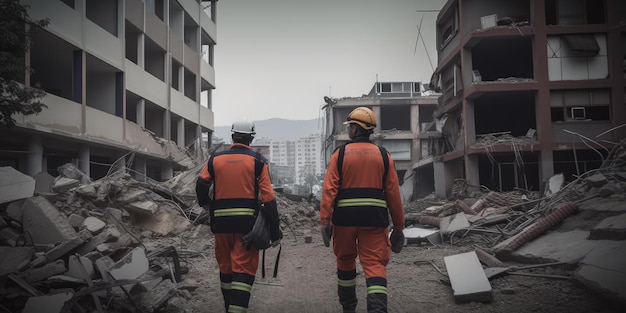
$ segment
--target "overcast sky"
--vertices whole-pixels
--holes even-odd
[[[265,0],[261,1],[239,0],[219,0],[217,4],[217,43],[215,50],[216,89],[213,95],[213,108],[216,126],[226,126],[238,119],[261,120],[275,117],[289,119],[311,119],[319,117],[324,96],[340,97],[357,97],[369,92],[378,77],[378,81],[418,81],[427,83],[437,62],[435,43],[435,24],[437,13],[418,12],[428,10],[440,10],[446,0]],[[416,43],[420,21],[422,38]],[[424,43],[428,48],[432,66],[428,59]]]

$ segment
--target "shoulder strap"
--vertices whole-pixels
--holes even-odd
[[[388,173],[389,165],[389,161],[386,149],[384,147],[380,146],[378,146],[382,156],[384,165],[384,172],[382,180],[382,184],[383,190],[385,189],[385,185],[386,179]]]
[[[384,191],[384,188],[389,167],[389,161],[386,149],[382,146],[378,146],[379,150],[380,150],[383,161],[384,167],[384,171],[382,179],[382,183],[383,189]],[[342,168],[343,160],[345,152],[345,147],[348,143],[341,145],[339,148],[337,165],[339,177],[339,186],[341,186],[342,180]]]
[[[260,176],[262,172],[263,167],[265,164],[265,159],[259,151],[254,151],[246,149],[230,149],[228,150],[224,150],[217,153],[212,154],[209,158],[207,168],[215,186],[215,177],[214,173],[213,160],[215,156],[225,154],[245,154],[253,156],[255,160],[255,194],[258,198],[259,182]],[[214,191],[215,193],[215,187]]]

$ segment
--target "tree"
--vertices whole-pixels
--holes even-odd
[[[20,113],[24,115],[36,114],[48,107],[40,101],[46,94],[43,90],[36,88],[40,86],[29,87],[22,85],[26,71],[33,71],[30,67],[26,66],[25,55],[30,49],[32,41],[32,34],[48,25],[49,20],[32,20],[27,11],[29,6],[20,4],[18,0],[0,0],[0,127],[14,127],[16,122],[12,117],[13,114]]]

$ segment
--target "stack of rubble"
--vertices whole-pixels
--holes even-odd
[[[68,310],[105,312],[118,311],[149,312],[187,312],[187,302],[196,286],[181,276],[187,272],[185,258],[201,256],[197,251],[210,251],[212,243],[207,226],[199,218],[207,213],[197,205],[195,194],[195,181],[202,165],[195,166],[164,183],[140,182],[128,175],[125,167],[114,168],[105,178],[93,181],[70,163],[58,168],[59,176],[53,177],[46,173],[40,173],[33,178],[8,167],[0,168],[0,306],[3,311],[18,312],[64,312]],[[277,200],[285,237],[298,234],[317,225],[319,216],[312,203],[304,201],[292,201],[277,192]],[[197,250],[178,250],[166,243],[184,235],[187,248],[197,240]]]
[[[584,173],[567,184],[562,174],[553,177],[548,181],[546,190],[540,195],[522,191],[508,192],[484,192],[473,198],[458,198],[453,201],[431,205],[420,210],[409,210],[407,221],[413,223],[405,231],[408,243],[438,244],[444,241],[476,247],[470,254],[446,258],[446,263],[457,301],[492,301],[491,290],[485,280],[506,273],[512,273],[526,267],[507,265],[503,262],[536,264],[530,267],[562,265],[574,274],[555,277],[575,280],[596,292],[620,303],[626,302],[626,269],[623,265],[626,253],[626,140],[615,147],[600,168]],[[478,269],[483,269],[477,259],[484,265],[484,273],[470,281],[463,281],[463,273],[476,271],[467,268],[468,264],[477,264]],[[483,286],[469,290],[456,290],[463,286]],[[453,277],[456,269],[462,273],[456,277],[456,287]],[[554,274],[543,276],[555,278]]]

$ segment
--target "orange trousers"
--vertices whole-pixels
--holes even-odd
[[[381,277],[386,279],[386,266],[389,261],[391,252],[388,227],[359,227],[333,226],[333,250],[336,256],[337,262],[337,269],[343,271],[350,271],[356,269],[356,257],[358,256],[366,278],[375,277]]]
[[[259,256],[259,252],[253,244],[248,251],[241,241],[244,234],[240,233],[217,233],[215,236],[215,242],[214,246],[215,250],[215,257],[219,265],[220,273],[226,274],[241,273],[252,275],[254,277],[258,268]]]

